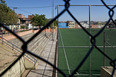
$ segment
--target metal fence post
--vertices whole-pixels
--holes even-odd
[[[57,61],[59,60],[58,56],[60,55],[58,53],[59,49],[59,29],[57,25]],[[59,13],[59,5],[57,5],[57,16]],[[58,75],[59,71],[58,73],[56,69],[56,77],[58,77]],[[58,68],[58,62],[56,64]],[[59,18],[56,20],[59,21]],[[58,23],[57,24],[58,26]]]
[[[91,5],[89,5],[89,31],[91,35]],[[91,77],[91,53],[89,56],[89,77]],[[91,37],[89,35],[89,48],[91,48],[91,42],[90,41]]]
[[[103,51],[105,54],[106,50],[105,52],[105,47],[106,37],[105,39],[106,35],[105,30],[103,33]],[[103,66],[105,66],[106,65],[105,60],[105,55],[103,58]]]

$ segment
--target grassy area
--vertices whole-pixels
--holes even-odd
[[[69,71],[68,67],[69,64],[70,72],[72,72],[82,60],[88,51],[90,49],[86,47],[82,47],[80,48],[59,48],[58,55],[59,53],[58,67],[64,71],[67,75],[69,75]],[[89,46],[89,36],[81,29],[59,29],[59,46]],[[99,51],[94,48],[91,54],[91,60],[90,64],[91,68],[91,73],[92,75],[95,74],[100,74],[101,65],[102,67],[103,65],[104,57]],[[116,46],[116,42],[115,43],[112,41],[116,41],[114,40],[116,30],[110,30],[106,29],[105,31],[107,34],[107,36],[105,36],[105,39],[109,41],[108,42],[112,43],[111,44]],[[89,74],[89,58],[87,58],[87,59],[80,69],[79,69],[78,73],[81,74]],[[97,43],[95,44],[98,46],[103,46],[104,44],[104,35],[102,32],[96,39]],[[114,55],[113,56],[112,58],[116,58],[114,54],[116,54],[115,49],[110,48],[106,48],[106,53],[110,56]],[[92,35],[94,35],[100,30],[98,29],[92,29],[91,31]],[[87,76],[75,75],[74,77],[89,77]],[[109,65],[109,60],[106,59],[105,61],[106,65]],[[92,76],[94,77],[101,77],[99,76]],[[99,48],[102,50],[103,52],[103,48]],[[63,77],[60,75],[59,73],[59,77]],[[66,56],[68,61],[67,63],[66,58]],[[112,39],[113,40],[108,40],[108,39]],[[107,43],[106,46],[108,46]],[[67,64],[68,62],[68,65]]]

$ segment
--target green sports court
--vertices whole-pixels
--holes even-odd
[[[88,51],[91,45],[89,41],[90,39],[90,37],[81,29],[60,29],[59,27],[58,33],[59,37],[58,38],[58,66],[61,70],[68,75],[72,73],[72,72],[82,60]],[[109,60],[102,55],[98,50],[94,48],[91,54],[90,55],[79,70],[79,72],[78,70],[74,76],[75,77],[89,77],[90,74],[91,76],[92,77],[100,77],[100,72],[101,66],[108,66],[109,64]],[[112,57],[112,59],[116,58],[115,53],[116,55],[115,49],[116,51],[116,40],[113,38],[116,37],[116,30],[114,29],[105,29],[104,32],[101,33],[96,39],[97,43],[96,44],[103,52],[107,54],[107,55]],[[99,29],[91,29],[91,32],[93,35],[99,31]],[[61,77],[63,76],[59,73],[58,76]],[[87,29],[88,31],[90,30],[88,29]]]

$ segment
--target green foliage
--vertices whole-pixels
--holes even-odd
[[[54,26],[57,26],[58,25],[58,21],[56,19],[54,22]]]
[[[0,0],[0,4],[5,4],[5,1],[4,0]]]
[[[34,15],[34,16],[31,20],[32,24],[35,26],[42,26],[46,25],[48,21],[46,17],[44,16],[46,15],[39,15],[38,14]]]
[[[44,16],[46,15],[39,15],[38,14],[34,15],[34,16],[31,20],[32,24],[35,26],[44,26],[52,19],[48,19]],[[55,20],[54,22],[54,26],[57,26],[58,22],[58,21]],[[53,24],[49,25],[52,26],[52,25]]]
[[[26,26],[21,26],[21,29],[28,29],[28,27]]]
[[[8,5],[6,5],[4,0],[0,0],[0,22],[4,24],[17,24],[18,20],[18,18],[16,14],[13,10],[8,7],[6,6]]]

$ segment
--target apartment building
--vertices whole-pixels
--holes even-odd
[[[17,22],[22,26],[29,26],[27,25],[31,24],[31,18],[34,16],[32,15],[28,15],[28,18],[27,18],[22,14],[18,14],[19,21]]]
[[[67,21],[68,27],[71,28],[75,28],[75,22],[73,21]]]

